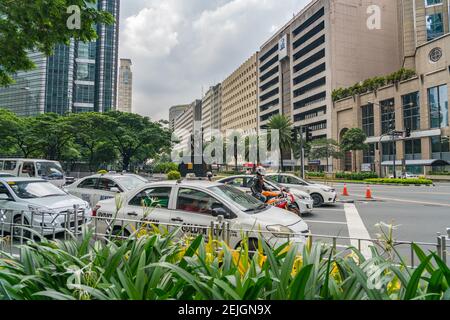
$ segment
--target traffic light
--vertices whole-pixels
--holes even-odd
[[[310,128],[308,127],[306,127],[305,130],[305,138],[306,142],[308,142],[312,141],[312,132]]]
[[[293,142],[297,142],[298,138],[298,134],[296,133],[298,133],[297,128],[294,127],[291,131],[291,139]]]
[[[405,138],[407,138],[411,137],[411,129],[410,128],[406,128],[405,133]]]

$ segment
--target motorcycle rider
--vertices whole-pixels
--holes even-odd
[[[266,170],[262,167],[258,167],[256,170],[256,176],[253,180],[252,182],[251,189],[253,196],[263,202],[266,203],[267,199],[267,197],[262,194],[265,191],[270,191],[270,189],[265,185],[264,178],[266,174]]]

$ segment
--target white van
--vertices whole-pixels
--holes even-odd
[[[7,173],[19,177],[41,178],[42,179],[47,180],[56,186],[61,187],[65,185],[65,175],[60,163],[57,161],[53,161],[38,159],[19,159],[7,158],[5,159],[0,159],[0,172]]]

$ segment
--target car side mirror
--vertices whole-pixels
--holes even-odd
[[[5,193],[1,194],[0,195],[0,200],[3,201],[13,201],[13,199],[7,194],[3,194]]]
[[[119,193],[120,193],[120,192],[119,188],[115,187],[112,187],[110,190],[110,192]]]
[[[231,216],[228,211],[221,207],[215,207],[217,208],[213,208],[211,212],[212,216],[215,217],[223,216],[225,219],[229,219]]]

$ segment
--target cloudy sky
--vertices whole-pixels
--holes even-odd
[[[150,116],[153,120],[168,119],[168,108],[173,105],[189,103],[201,96],[209,86],[222,81],[243,62],[259,49],[260,45],[311,0],[121,0],[121,11],[120,58],[131,58],[133,62],[134,82],[133,105],[137,113]]]

